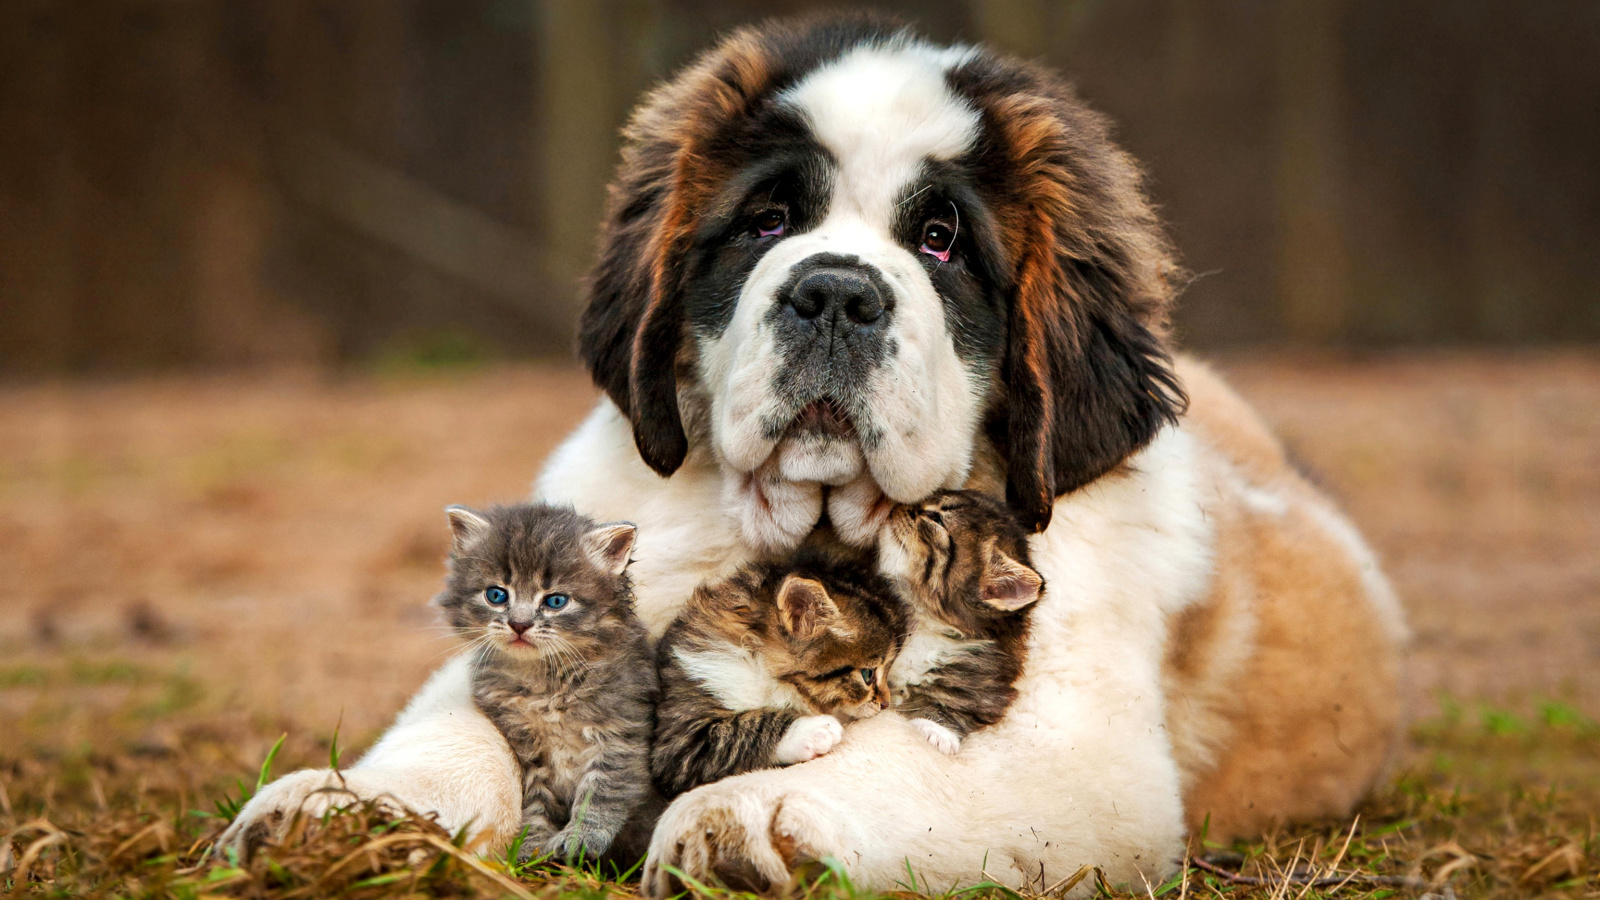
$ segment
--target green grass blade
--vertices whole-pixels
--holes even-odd
[[[285,742],[288,734],[284,733],[274,744],[266,756],[260,768],[256,784],[251,796],[260,791],[271,779],[271,769],[274,761]]]

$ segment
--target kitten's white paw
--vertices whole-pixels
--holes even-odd
[[[790,764],[811,760],[832,750],[842,738],[842,727],[838,719],[830,715],[801,717],[793,722],[778,744],[774,754],[777,763]]]
[[[933,746],[945,755],[955,755],[960,748],[961,737],[951,729],[941,724],[925,718],[910,719],[910,724],[916,728],[929,742]]]

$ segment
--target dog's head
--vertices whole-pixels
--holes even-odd
[[[738,31],[646,99],[629,126],[581,334],[581,351],[596,381],[631,421],[639,453],[656,472],[670,476],[696,447],[749,486],[743,501],[760,506],[798,484],[908,502],[965,482],[985,442],[1004,465],[1007,501],[1034,531],[1048,524],[1054,499],[1114,469],[1177,415],[1183,401],[1165,345],[1166,317],[1178,271],[1131,159],[1109,140],[1106,123],[1047,72],[970,48],[934,47],[881,20],[847,17]]]

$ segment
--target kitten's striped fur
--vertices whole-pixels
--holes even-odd
[[[827,752],[839,740],[842,720],[872,716],[888,705],[887,669],[899,647],[905,627],[905,611],[889,583],[856,560],[842,560],[815,548],[803,548],[792,562],[749,565],[724,582],[701,586],[663,637],[657,655],[663,691],[650,767],[657,787],[668,798],[699,785],[751,770],[802,761]]]
[[[919,726],[932,743],[947,753],[954,753],[967,733],[998,722],[1017,695],[1014,684],[1023,671],[1030,606],[1042,595],[1043,581],[1030,562],[1026,533],[1003,502],[976,491],[939,491],[920,504],[897,507],[883,528],[879,544],[879,570],[893,579],[913,609],[913,625],[904,649],[889,673],[895,707]]]

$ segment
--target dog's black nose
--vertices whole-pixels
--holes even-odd
[[[849,323],[864,325],[878,321],[886,311],[885,299],[878,286],[863,272],[857,269],[829,266],[819,266],[806,273],[795,284],[789,296],[789,303],[802,319],[833,319],[843,315]]]

